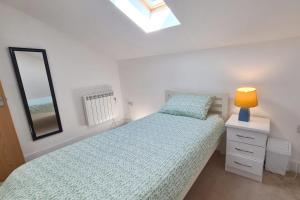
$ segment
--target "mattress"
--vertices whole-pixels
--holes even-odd
[[[166,200],[177,199],[193,176],[197,175],[197,169],[206,164],[204,160],[207,158],[224,130],[224,122],[218,115],[210,115],[206,121],[187,117],[176,116],[160,113],[156,113],[118,128],[105,132],[60,149],[29,162],[15,170],[7,179],[0,188],[0,200],[49,199],[53,200],[66,199],[82,200],[86,199],[137,200],[145,199]]]

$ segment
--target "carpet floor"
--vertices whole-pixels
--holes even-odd
[[[295,173],[289,173],[285,176],[276,175],[265,171],[262,184],[225,171],[224,168],[225,160],[225,156],[219,153],[215,153],[210,160],[187,195],[185,200],[300,200],[300,175],[295,178]]]

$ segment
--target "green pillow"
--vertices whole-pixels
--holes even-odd
[[[163,106],[159,112],[174,115],[190,117],[199,119],[204,120],[206,119],[209,110],[214,101],[214,97],[210,96],[190,95],[175,95],[170,98],[167,103]]]

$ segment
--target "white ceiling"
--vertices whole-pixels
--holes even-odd
[[[294,37],[300,36],[300,0],[165,0],[180,21],[182,25],[164,30],[148,34],[145,33],[116,8],[109,0],[0,0],[60,30],[69,34],[90,46],[107,54],[116,59],[124,59],[179,52],[241,44]]]

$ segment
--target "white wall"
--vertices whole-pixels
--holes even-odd
[[[43,153],[47,152],[65,144],[98,132],[110,127],[112,123],[108,123],[100,127],[88,128],[84,125],[84,120],[80,98],[81,93],[87,92],[91,88],[105,84],[112,86],[119,101],[121,96],[118,71],[116,62],[98,52],[93,51],[82,45],[65,34],[61,33],[47,25],[16,10],[6,6],[0,3],[0,76],[8,101],[9,106],[14,122],[24,155],[27,159],[31,159]],[[52,136],[33,142],[29,130],[19,91],[7,47],[9,46],[39,48],[43,48],[47,50],[48,57],[55,91],[63,128],[63,133]],[[119,103],[119,116],[122,117],[122,108]]]
[[[300,124],[300,94],[299,90],[300,82],[300,38],[254,44],[250,45],[204,50],[194,52],[150,57],[144,58],[120,61],[119,66],[122,90],[123,95],[125,100],[134,102],[130,112],[133,119],[139,118],[158,110],[163,103],[164,99],[164,90],[169,89],[176,89],[196,91],[208,91],[225,92],[231,94],[231,112],[238,112],[237,108],[233,106],[232,100],[235,89],[241,86],[253,86],[257,88],[259,93],[259,106],[251,110],[254,115],[269,116],[272,121],[272,135],[290,140],[293,145],[293,160],[300,161],[300,134],[297,134],[297,125]]]

